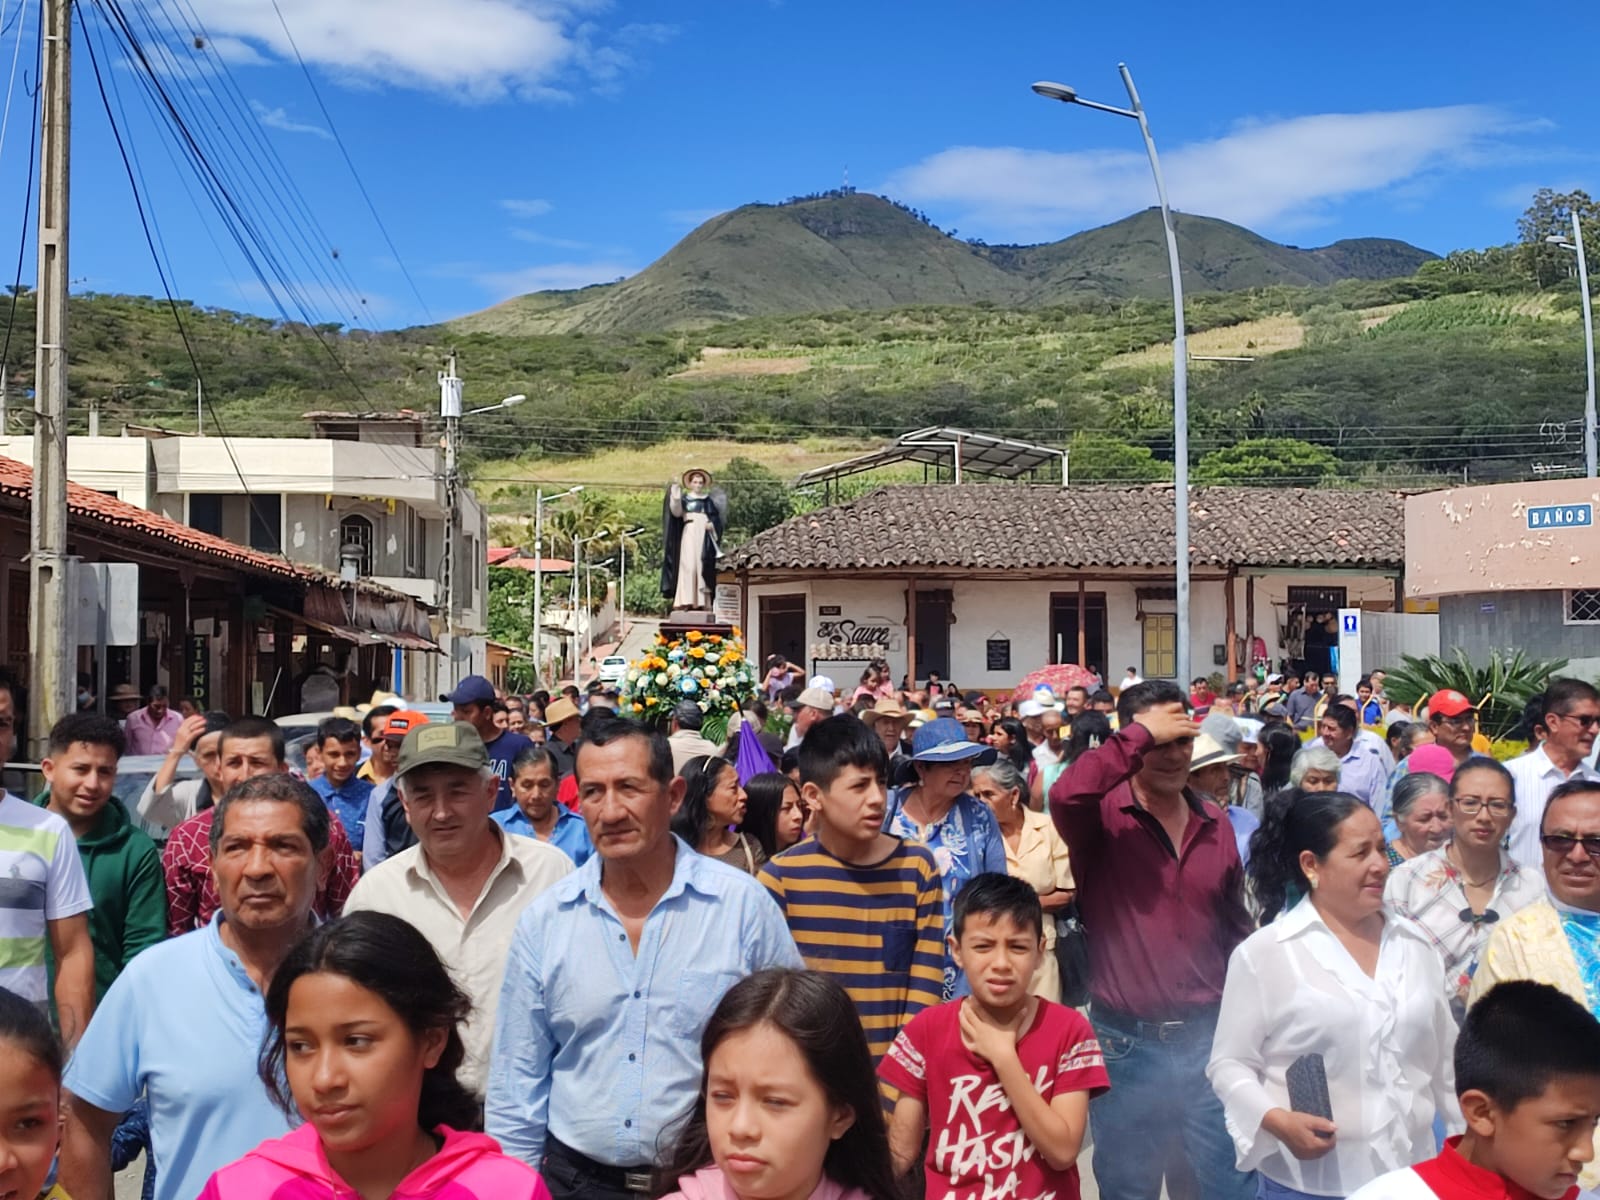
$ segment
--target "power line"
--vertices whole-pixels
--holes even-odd
[[[37,79],[32,91],[33,102],[27,179],[16,270],[3,348],[0,348],[0,372],[9,372],[11,346],[22,288],[21,282],[29,236],[33,229],[31,218],[34,195],[35,171],[37,163],[37,144],[40,128],[40,110],[42,85]],[[43,30],[41,25],[37,63],[38,70],[42,75],[43,53]],[[6,381],[0,379],[0,387]],[[37,322],[37,308],[34,316]]]
[[[266,520],[253,495],[229,439],[208,402],[204,401],[203,374],[172,291],[146,211],[134,165],[115,117],[102,74],[98,55],[80,4],[73,7],[84,36],[98,90],[129,181],[140,223],[186,352],[202,388],[202,401],[206,403],[230,461],[243,489],[249,510],[270,534],[274,524]],[[286,558],[280,532],[273,534],[279,556]]]
[[[402,273],[430,323],[434,322],[433,314],[412,276],[381,217],[373,200],[359,173],[334,120],[288,26],[277,0],[272,0],[274,10],[297,61],[327,125],[378,228]]]

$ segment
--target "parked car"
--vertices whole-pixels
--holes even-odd
[[[603,659],[598,670],[598,678],[601,683],[610,684],[620,684],[625,678],[629,665],[628,659],[622,655],[610,655]]]
[[[133,755],[120,758],[113,795],[127,810],[137,825],[153,836],[160,834],[164,839],[164,832],[141,822],[136,814],[139,799],[164,762],[165,755]],[[40,795],[46,787],[39,764],[14,762],[5,764],[6,777],[17,796],[30,800]],[[185,755],[178,765],[176,780],[199,778],[201,773],[191,756]]]

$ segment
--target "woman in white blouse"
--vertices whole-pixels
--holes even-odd
[[[1258,1170],[1262,1200],[1303,1195],[1343,1198],[1377,1177],[1435,1155],[1432,1127],[1437,1112],[1458,1127],[1452,1056],[1456,1027],[1446,1002],[1441,960],[1414,924],[1386,917],[1382,900],[1389,866],[1380,822],[1364,803],[1347,793],[1295,793],[1273,801],[1252,844],[1251,874],[1266,924],[1233,951],[1207,1075],[1224,1107],[1240,1170]],[[1293,1063],[1309,1055],[1320,1056],[1333,1120],[1293,1111],[1285,1075]],[[1291,892],[1301,898],[1285,911]]]

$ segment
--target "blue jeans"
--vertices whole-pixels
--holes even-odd
[[[1256,1173],[1237,1171],[1234,1145],[1226,1130],[1222,1108],[1205,1075],[1215,1028],[1216,1012],[1202,1014],[1160,1039],[1153,1030],[1124,1029],[1124,1021],[1091,1010],[1091,1018],[1104,1054],[1111,1089],[1090,1103],[1090,1122],[1094,1145],[1093,1170],[1102,1200],[1160,1200],[1167,1147],[1179,1137],[1204,1200],[1257,1200]]]

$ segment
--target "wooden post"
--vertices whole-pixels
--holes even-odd
[[[1256,635],[1255,622],[1255,575],[1246,575],[1246,637],[1248,641],[1248,647],[1253,648]],[[1247,647],[1247,657],[1250,652]]]
[[[1077,606],[1077,666],[1086,667],[1086,587],[1085,580],[1080,576],[1078,583]]]
[[[910,690],[915,690],[917,685],[916,664],[916,580],[912,578],[906,582],[906,608],[907,612],[906,627],[907,676]]]
[[[1229,683],[1236,682],[1240,676],[1236,654],[1237,640],[1236,617],[1236,587],[1237,573],[1236,568],[1230,567],[1224,585],[1226,590],[1225,601],[1225,615],[1227,668],[1226,677]]]

